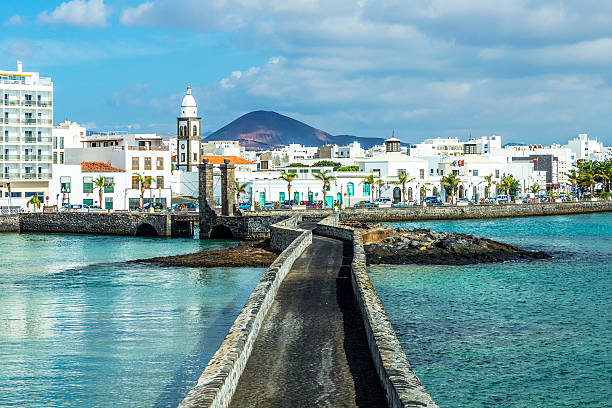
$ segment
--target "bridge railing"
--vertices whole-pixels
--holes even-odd
[[[355,298],[360,308],[364,323],[370,353],[389,407],[418,407],[433,408],[437,406],[425,389],[421,382],[412,369],[367,272],[366,259],[360,231],[338,227],[338,217],[334,214],[319,222],[314,230],[315,234],[353,242],[353,260],[351,266],[351,281]]]
[[[288,245],[271,265],[260,279],[218,350],[214,355],[200,377],[196,385],[179,405],[180,408],[210,407],[227,407],[235,391],[241,375],[245,367],[262,324],[276,296],[279,287],[295,261],[312,242],[312,231],[303,231]]]

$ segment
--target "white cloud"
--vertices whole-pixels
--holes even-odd
[[[16,15],[14,15],[7,20],[6,23],[6,24],[11,25],[16,25],[23,24],[24,22],[24,20],[22,16],[18,14]]]
[[[46,11],[40,13],[37,17],[39,22],[54,24],[63,24],[82,27],[103,27],[107,25],[107,20],[111,13],[111,8],[104,4],[104,0],[72,0],[62,3],[50,13]]]

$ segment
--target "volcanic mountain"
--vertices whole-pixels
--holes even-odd
[[[256,150],[273,148],[295,143],[307,146],[319,146],[327,144],[345,145],[357,140],[365,149],[374,145],[383,143],[384,139],[380,138],[360,137],[349,135],[343,135],[333,136],[328,133],[291,118],[272,111],[253,111],[242,116],[205,138],[204,141],[238,140],[243,147]]]

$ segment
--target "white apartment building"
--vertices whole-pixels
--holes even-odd
[[[408,149],[408,154],[411,156],[440,156],[444,157],[464,154],[464,142],[459,141],[458,138],[429,138],[420,143],[410,145]]]
[[[163,143],[162,138],[155,134],[129,134],[117,132],[110,132],[100,133],[88,132],[84,139],[82,148],[65,148],[65,165],[74,166],[79,166],[84,162],[101,162],[124,171],[116,176],[126,178],[122,183],[118,183],[115,189],[125,199],[121,202],[114,201],[113,208],[118,209],[136,208],[140,206],[141,191],[136,180],[137,174],[151,177],[152,181],[146,190],[143,198],[145,203],[150,202],[161,202],[165,207],[171,204],[172,191],[170,187],[171,177],[171,163],[169,147]],[[59,205],[68,204],[84,204],[80,202],[75,202],[75,198],[82,201],[83,197],[62,196]],[[62,178],[54,176],[52,183],[54,187],[62,185]],[[81,178],[90,176],[78,173],[73,177]]]
[[[566,146],[573,152],[574,152],[577,160],[583,159],[586,160],[593,160],[598,158],[598,154],[600,154],[604,151],[602,142],[588,138],[588,134],[579,134],[578,137],[569,140]]]
[[[65,149],[79,148],[84,147],[84,144],[87,131],[85,127],[80,126],[78,123],[65,120],[64,122],[60,123],[53,127],[52,135],[53,137],[53,164],[64,164]]]
[[[129,181],[125,176],[125,170],[120,169],[103,162],[85,161],[79,164],[62,164],[54,165],[54,176],[50,186],[50,204],[59,206],[70,205],[75,208],[85,205],[89,206],[96,205],[103,209],[114,210],[124,210],[128,208],[128,204],[125,193],[126,189],[130,188]],[[93,181],[102,176],[107,186],[102,188],[102,202],[100,202],[100,193],[99,188],[95,186]]]
[[[21,206],[33,195],[38,195],[41,202],[48,193],[49,181],[52,175],[52,134],[53,112],[53,84],[50,78],[41,77],[38,72],[23,72],[22,63],[18,62],[16,71],[0,71],[0,194],[4,198],[12,197],[11,204]],[[8,205],[6,199],[0,200],[0,206]]]

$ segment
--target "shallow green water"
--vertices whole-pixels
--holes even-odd
[[[150,407],[175,406],[193,385],[229,329],[263,271],[257,268],[167,268],[121,263],[125,260],[192,252],[214,246],[227,245],[228,242],[176,239],[73,235],[0,234],[0,406],[49,407]]]
[[[549,251],[555,259],[549,260],[468,266],[422,266],[370,267],[370,273],[375,286],[414,370],[440,407],[612,407],[612,213],[603,214],[491,220],[437,221],[400,224],[409,228],[419,227],[468,233],[505,241],[528,249]]]

